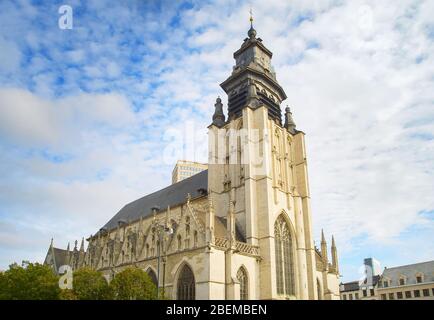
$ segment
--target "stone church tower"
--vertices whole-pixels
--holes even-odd
[[[219,97],[215,104],[215,111],[209,129],[209,162],[207,170],[128,204],[94,235],[88,238],[89,243],[86,252],[80,248],[82,259],[74,258],[74,253],[50,246],[46,261],[58,271],[58,260],[75,268],[88,266],[103,272],[109,281],[125,267],[134,266],[145,270],[159,287],[164,287],[167,298],[176,299],[339,299],[339,275],[336,246],[334,240],[331,253],[332,261],[328,262],[327,245],[323,234],[320,251],[313,244],[312,225],[304,133],[296,128],[290,109],[286,107],[283,125],[280,105],[287,95],[278,83],[271,62],[272,56],[252,26],[240,49],[234,53],[235,63],[232,74],[220,85],[228,95],[227,120]]]

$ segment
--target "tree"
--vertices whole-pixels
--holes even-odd
[[[23,261],[22,267],[15,263],[9,266],[8,270],[1,274],[0,279],[0,299],[21,300],[57,300],[59,296],[58,276],[54,274],[53,270],[48,266],[37,263],[31,263]]]
[[[100,272],[93,270],[89,268],[83,268],[78,270],[73,273],[73,295],[64,294],[66,299],[73,299],[74,295],[78,300],[106,300],[111,298],[111,294],[109,285],[104,277]]]
[[[131,267],[125,269],[117,274],[115,276],[110,285],[111,286],[114,299],[119,300],[153,300],[157,298],[156,293],[156,287],[147,273],[140,269]]]

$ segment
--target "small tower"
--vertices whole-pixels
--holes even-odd
[[[332,265],[334,269],[337,274],[339,273],[338,258],[337,254],[337,250],[335,242],[334,236],[332,236],[332,244],[331,248],[332,260]]]
[[[212,124],[213,124],[220,128],[221,127],[225,124],[225,116],[223,112],[223,105],[220,97],[218,97],[214,106],[215,106],[215,110],[214,114],[212,118]]]
[[[328,267],[328,259],[327,246],[327,242],[326,242],[323,230],[321,232],[321,253],[324,265],[327,270]]]
[[[285,110],[285,120],[284,127],[292,134],[297,134],[296,125],[292,117],[292,115],[291,111],[289,107],[286,107]]]

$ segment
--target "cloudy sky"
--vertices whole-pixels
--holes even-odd
[[[206,154],[200,147],[182,154],[168,152],[166,147],[172,143],[203,145],[217,95],[227,99],[219,84],[229,76],[234,62],[232,56],[247,35],[250,2],[225,0],[181,2],[171,1],[13,1],[1,0],[0,8],[0,269],[5,269],[12,261],[43,260],[51,237],[60,247],[94,233],[126,203],[169,184],[172,167],[177,157],[204,161]],[[291,105],[297,128],[306,132],[315,239],[318,244],[321,227],[329,240],[334,233],[338,246],[343,281],[357,279],[363,258],[373,256],[385,267],[434,259],[434,28],[434,1],[346,1],[268,0],[252,2],[258,35],[272,52],[277,78],[289,97],[282,106]],[[64,3],[73,8],[73,29],[60,30],[58,9]]]

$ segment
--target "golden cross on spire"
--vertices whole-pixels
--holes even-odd
[[[253,13],[252,8],[250,5],[250,10],[249,11],[250,15],[250,19],[249,19],[251,23],[252,26],[253,20]]]

